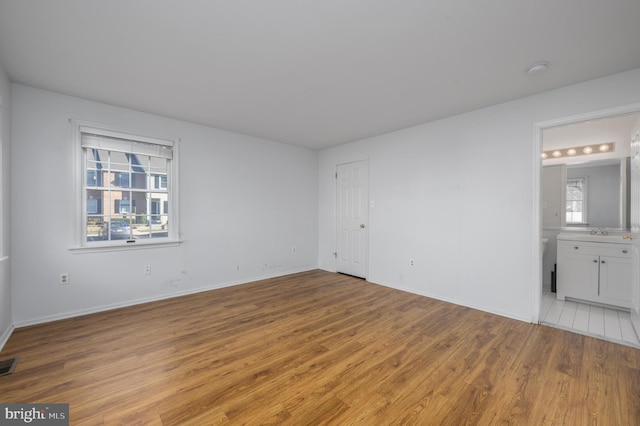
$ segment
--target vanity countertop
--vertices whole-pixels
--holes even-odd
[[[592,233],[585,231],[580,232],[562,232],[556,236],[558,240],[578,241],[589,242],[611,243],[620,244],[631,244],[634,238],[640,238],[640,235],[635,235],[628,232],[619,232],[619,231],[603,233]]]

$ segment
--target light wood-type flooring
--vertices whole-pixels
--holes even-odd
[[[320,271],[302,273],[15,330],[1,354],[0,359],[21,356],[14,374],[0,377],[0,403],[70,403],[71,425],[387,425],[485,425],[508,424],[537,425],[640,425],[640,350],[559,329],[522,322],[368,283],[356,278]]]

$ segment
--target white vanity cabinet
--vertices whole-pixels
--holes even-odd
[[[606,243],[570,240],[562,240],[559,235],[557,245],[557,299],[563,300],[567,297],[628,308],[631,307],[632,248],[630,244]]]

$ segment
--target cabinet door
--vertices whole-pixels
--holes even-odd
[[[604,300],[604,302],[629,307],[631,299],[631,259],[606,256],[600,256],[600,295]]]
[[[599,256],[570,253],[558,253],[557,276],[557,295],[559,300],[564,300],[565,296],[593,300],[598,297],[599,267]]]

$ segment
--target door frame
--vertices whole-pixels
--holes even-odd
[[[532,323],[540,324],[540,315],[543,285],[542,280],[542,262],[541,249],[542,227],[542,196],[541,192],[542,164],[541,153],[542,155],[543,130],[549,128],[592,120],[608,118],[627,114],[640,113],[640,102],[576,115],[562,117],[534,123],[533,128],[533,197],[533,217],[532,236],[533,248],[532,294]],[[631,312],[632,322],[636,330],[636,334],[640,334],[640,300],[636,300],[636,306],[632,307]],[[633,290],[634,294],[640,295],[640,279],[636,277]],[[633,265],[634,271],[640,267],[635,259]]]

